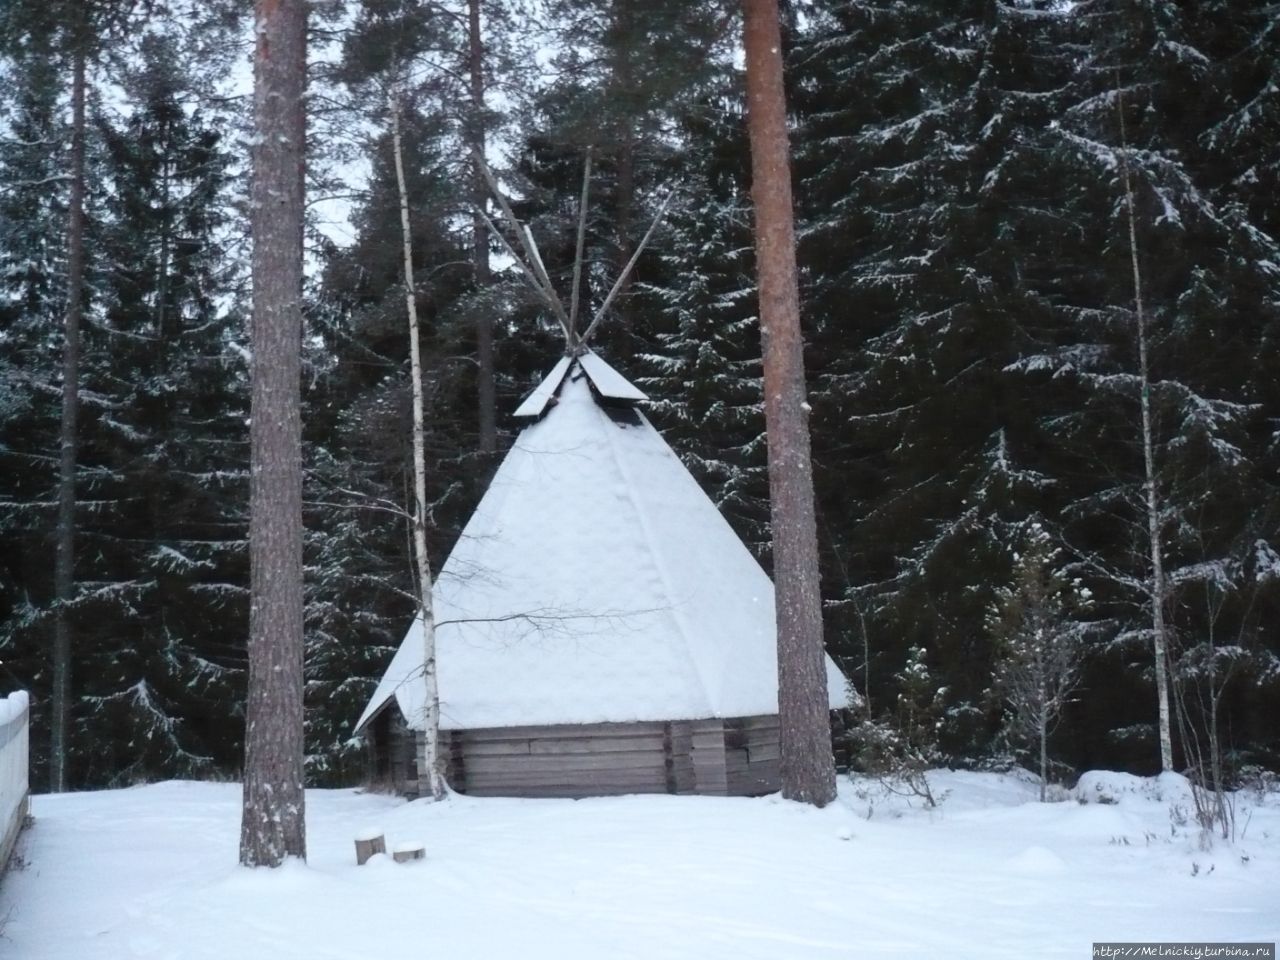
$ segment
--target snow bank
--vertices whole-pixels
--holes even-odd
[[[903,807],[899,816],[871,815],[845,779],[837,801],[821,811],[779,799],[647,796],[570,800],[485,800],[456,796],[438,804],[346,791],[310,791],[307,800],[309,862],[270,872],[236,867],[240,790],[236,784],[169,783],[125,790],[34,798],[40,826],[23,840],[28,869],[11,874],[0,889],[0,917],[7,918],[0,954],[31,960],[176,957],[185,960],[345,960],[428,956],[536,960],[811,960],[903,958],[1088,957],[1093,941],[1275,941],[1280,935],[1274,892],[1280,887],[1280,797],[1252,810],[1247,841],[1205,853],[1169,839],[1167,805],[1131,791],[1116,804],[1038,803],[1025,777],[939,771],[932,776],[948,798],[934,811]],[[357,868],[351,836],[369,823],[384,826],[389,847],[421,838],[430,856],[409,867],[381,854]]]
[[[1192,801],[1192,788],[1186,777],[1172,772],[1165,772],[1154,778],[1145,778],[1121,772],[1100,770],[1085,772],[1077,783],[1074,794],[1080,803],[1119,804],[1126,801],[1188,806]]]

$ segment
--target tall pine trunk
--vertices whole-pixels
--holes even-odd
[[[496,449],[496,409],[492,320],[488,305],[482,298],[481,307],[475,319],[478,373],[477,377],[479,446],[481,453],[493,453]],[[471,106],[468,128],[474,158],[483,158],[486,142],[484,51],[481,18],[482,0],[468,0],[468,66]],[[487,194],[479,159],[473,159],[473,183],[472,248],[474,283],[478,293],[487,289],[491,282],[488,234],[483,215]]]
[[[305,142],[306,0],[256,0],[255,133],[251,203],[253,299],[252,344],[250,531],[251,587],[248,694],[240,862],[248,866],[278,866],[288,856],[305,858],[303,687],[302,479],[300,393]]]
[[[446,791],[438,754],[439,728],[439,702],[432,589],[433,579],[426,539],[426,519],[424,408],[420,342],[412,252],[412,239],[407,188],[403,162],[398,89],[393,89],[390,98],[394,156],[402,235],[406,306],[409,332],[412,393],[412,434],[414,507],[412,517],[412,535],[419,592],[419,619],[423,635],[423,677],[425,692],[423,719],[423,768],[419,773],[420,783],[425,783],[427,793],[436,801],[444,798]]]
[[[1144,506],[1150,565],[1150,595],[1152,607],[1153,650],[1158,701],[1158,725],[1160,745],[1161,771],[1173,770],[1170,697],[1168,669],[1169,658],[1167,625],[1165,619],[1166,587],[1163,563],[1159,495],[1155,462],[1153,428],[1150,394],[1149,344],[1136,225],[1135,198],[1127,158],[1127,139],[1122,96],[1117,103],[1120,118],[1121,144],[1126,153],[1121,165],[1122,181],[1125,194],[1129,245],[1133,282],[1139,367],[1139,381],[1144,480]]]
[[[776,595],[782,790],[784,797],[823,806],[836,797],[824,655],[816,525],[798,298],[788,138],[777,0],[744,0],[747,94],[765,390],[765,404]]]
[[[68,229],[67,235],[68,263],[67,307],[65,315],[59,485],[55,570],[55,631],[52,664],[50,790],[57,793],[67,789],[67,766],[69,746],[72,627],[69,607],[75,591],[74,564],[76,513],[76,473],[78,454],[79,369],[81,345],[80,331],[84,282],[84,239],[86,63],[84,25],[79,24],[72,54],[72,139]]]

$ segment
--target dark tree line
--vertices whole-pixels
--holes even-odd
[[[885,721],[927,663],[939,763],[1008,759],[990,607],[1017,577],[1019,545],[1032,522],[1051,540],[1059,575],[1092,597],[1078,620],[1083,668],[1049,751],[1069,764],[1151,770],[1160,762],[1132,250],[1138,250],[1150,339],[1148,397],[1174,710],[1175,767],[1194,759],[1186,744],[1212,727],[1234,765],[1279,762],[1280,370],[1280,93],[1280,15],[1263,0],[1173,5],[1142,1],[820,2],[783,19],[827,646]],[[516,277],[477,256],[470,146],[483,136],[561,291],[569,289],[584,152],[596,169],[586,239],[585,295],[597,306],[668,186],[679,188],[668,218],[600,336],[600,349],[655,397],[651,415],[728,518],[768,564],[769,520],[744,86],[733,55],[741,24],[736,3],[553,5],[537,36],[560,40],[562,53],[538,62],[526,11],[498,0],[443,5],[355,1],[318,8],[311,32],[335,54],[312,62],[312,193],[352,194],[349,243],[310,228],[304,347],[307,771],[313,782],[349,782],[364,762],[349,729],[414,611],[407,530],[410,407],[400,226],[383,76],[389,29],[407,69],[402,119],[424,371],[431,555],[444,557],[514,433],[507,414],[557,354],[556,340]],[[107,33],[87,62],[83,279],[73,595],[60,605],[55,580],[73,72],[69,52],[22,1],[0,31],[0,677],[37,695],[37,761],[46,764],[55,623],[61,609],[72,627],[69,781],[75,786],[235,771],[241,757],[248,611],[247,248],[244,242],[248,103],[229,94],[238,24],[213,5],[198,19],[136,4],[134,29]],[[320,183],[321,174],[357,158],[368,172],[347,184]],[[1123,173],[1133,184],[1136,245],[1129,236]]]

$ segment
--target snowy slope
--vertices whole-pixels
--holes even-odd
[[[767,576],[659,434],[637,411],[608,412],[597,403],[581,369],[575,365],[560,388],[558,401],[543,419],[525,429],[504,461],[441,572],[434,592],[442,729],[454,729],[533,724],[613,722],[743,716],[778,712],[773,587]],[[422,633],[415,622],[359,721],[360,726],[393,695],[412,726],[422,725]],[[828,657],[829,694],[832,707],[846,704],[845,681]],[[595,376],[606,378],[608,368],[599,360]]]
[[[583,800],[481,800],[459,796],[435,805],[339,790],[308,793],[309,862],[273,871],[236,868],[240,790],[235,784],[167,783],[127,790],[35,797],[36,824],[23,841],[25,864],[0,886],[0,956],[34,960],[203,960],[395,960],[426,957],[541,960],[823,960],[827,958],[1082,958],[1093,940],[1276,940],[1280,935],[1280,809],[1240,797],[1241,820],[1251,818],[1244,841],[1202,853],[1191,831],[1171,827],[1169,798],[1156,789],[1119,794],[1115,804],[1035,803],[1032,783],[1005,776],[939,773],[934,787],[950,794],[938,812],[902,811],[900,804],[864,799],[843,783],[839,802],[821,811],[772,798],[636,797]],[[418,838],[428,846],[426,862],[354,864],[352,836],[373,823],[385,829],[390,844]]]

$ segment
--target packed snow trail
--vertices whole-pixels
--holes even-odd
[[[931,957],[963,958],[1088,957],[1093,940],[1199,940],[1275,941],[1280,935],[1280,802],[1240,795],[1238,815],[1249,823],[1245,840],[1201,852],[1193,828],[1177,824],[1184,800],[1175,777],[1152,782],[1105,774],[1083,782],[1090,801],[1038,804],[1030,780],[985,774],[940,773],[934,786],[950,795],[937,811],[904,810],[902,801],[862,797],[842,778],[840,801],[822,811],[778,800],[651,796],[569,801],[452,798],[438,805],[346,791],[311,791],[307,799],[309,862],[271,871],[236,867],[239,785],[173,782],[129,789],[34,798],[35,823],[18,848],[25,863],[0,885],[0,956],[27,960],[202,960],[351,960],[422,957],[617,960]],[[427,861],[396,866],[383,856],[357,868],[352,838],[373,823],[385,829],[389,846],[412,838],[427,842]]]

